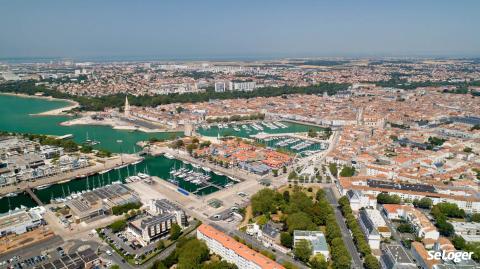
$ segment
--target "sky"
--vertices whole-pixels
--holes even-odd
[[[352,0],[311,1],[303,0],[251,0],[204,0],[184,1],[180,0],[134,1],[112,0],[30,0],[0,0],[0,58],[31,57],[60,57],[83,58],[122,57],[152,57],[160,59],[177,59],[301,57],[355,57],[418,56],[480,57],[480,0],[400,0],[396,1]]]

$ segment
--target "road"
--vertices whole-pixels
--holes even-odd
[[[363,268],[363,264],[359,254],[353,241],[352,236],[350,232],[345,223],[344,217],[343,216],[338,208],[338,201],[333,193],[333,190],[330,188],[326,188],[325,191],[327,199],[333,207],[335,212],[335,216],[341,230],[343,240],[352,258],[353,264],[352,268]]]
[[[23,258],[29,258],[38,255],[43,251],[56,248],[64,242],[61,237],[57,236],[55,236],[50,239],[29,245],[13,251],[0,255],[0,262],[11,258],[16,255],[20,256]]]

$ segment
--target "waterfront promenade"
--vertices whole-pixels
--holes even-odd
[[[28,188],[33,188],[44,185],[51,184],[72,180],[80,176],[91,175],[108,169],[112,169],[123,164],[127,164],[135,162],[141,159],[139,156],[131,154],[122,154],[122,156],[119,155],[111,158],[105,159],[104,163],[99,162],[95,161],[93,165],[83,168],[72,171],[67,172],[58,174],[50,177],[41,178],[34,181],[24,181],[20,182],[15,185],[11,185],[5,186],[0,188],[0,196],[3,196],[9,193],[20,192],[24,191]]]

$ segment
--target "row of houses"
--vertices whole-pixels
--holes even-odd
[[[461,209],[465,210],[466,213],[475,213],[480,212],[480,195],[475,191],[462,188],[456,188],[442,189],[435,186],[424,184],[419,184],[381,180],[366,176],[354,176],[356,177],[344,178],[340,177],[336,183],[338,190],[342,195],[346,195],[349,190],[360,191],[366,195],[376,196],[381,193],[388,193],[392,195],[398,195],[403,201],[410,201],[419,200],[426,197],[432,200],[434,205],[440,203],[446,202],[455,204]]]

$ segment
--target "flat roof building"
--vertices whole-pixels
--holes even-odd
[[[16,210],[5,213],[0,215],[0,238],[9,234],[15,234],[19,235],[37,227],[43,224],[43,218],[42,213],[45,209],[39,210],[39,208],[35,208],[28,210],[25,208],[21,208]]]
[[[403,247],[399,245],[387,245],[382,248],[382,254],[380,260],[380,262],[382,269],[416,269],[417,267],[413,261],[408,255]]]
[[[305,240],[309,241],[312,247],[312,255],[315,255],[320,253],[328,260],[330,256],[329,255],[329,251],[325,236],[322,232],[318,231],[308,231],[294,230],[294,247],[301,240]]]

